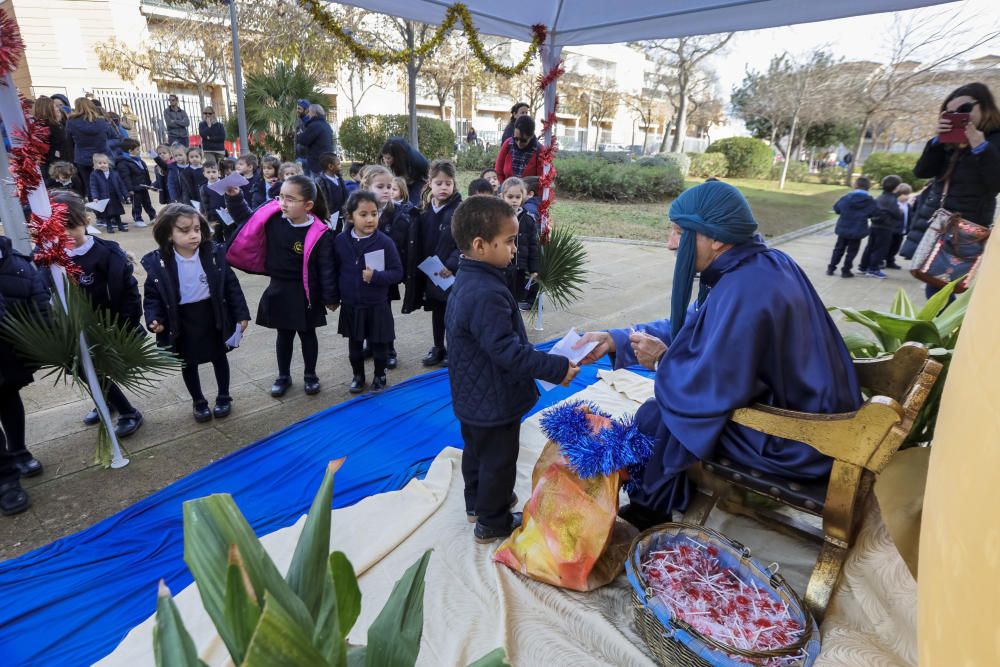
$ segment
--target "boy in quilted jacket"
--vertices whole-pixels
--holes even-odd
[[[474,537],[481,544],[508,536],[520,523],[522,514],[509,512],[517,500],[513,493],[516,474],[521,418],[533,407],[539,395],[533,378],[567,386],[580,370],[565,358],[535,350],[528,339],[517,304],[506,284],[506,270],[515,254],[519,225],[512,207],[496,197],[476,196],[465,200],[455,211],[452,221],[452,235],[463,256],[447,304],[445,320],[450,362],[448,368],[454,411],[460,423],[464,446],[462,468],[468,521],[475,522]]]

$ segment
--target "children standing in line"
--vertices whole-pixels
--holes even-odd
[[[298,334],[304,361],[304,383],[306,393],[312,395],[320,392],[321,386],[316,370],[319,346],[315,328],[326,325],[325,306],[331,307],[335,304],[337,275],[332,260],[332,233],[323,221],[328,215],[314,181],[302,175],[293,175],[282,183],[279,200],[270,202],[257,209],[232,240],[227,256],[232,265],[245,271],[270,276],[270,283],[261,297],[256,322],[261,326],[277,329],[276,351],[278,375],[271,389],[272,397],[282,397],[292,385],[290,370],[294,338]]]
[[[827,271],[827,275],[833,276],[843,257],[844,263],[840,273],[843,278],[851,278],[855,275],[851,270],[862,239],[868,235],[868,219],[879,216],[880,212],[874,198],[868,192],[871,186],[869,178],[859,177],[855,182],[855,189],[842,197],[834,204],[833,210],[839,214],[835,229],[837,240]]]
[[[236,275],[227,262],[224,248],[212,242],[207,220],[193,207],[183,204],[171,204],[160,210],[154,222],[153,235],[159,248],[145,255],[140,262],[148,274],[144,286],[144,312],[147,328],[155,334],[159,345],[172,348],[184,362],[182,377],[192,398],[194,419],[200,423],[229,416],[232,408],[227,340],[234,336],[237,326],[245,332],[250,317],[245,298]],[[204,363],[212,363],[218,390],[214,408],[210,409],[202,390],[198,366]],[[238,188],[232,188],[226,195],[239,194]]]
[[[165,144],[161,144],[156,147],[154,161],[155,165],[154,172],[153,186],[158,192],[158,203],[162,205],[170,202],[169,193],[167,183],[167,175],[172,159],[170,147]]]
[[[180,144],[173,144],[170,149],[172,160],[166,164],[166,180],[169,203],[184,203],[190,206],[190,201],[184,201],[185,192],[184,187],[185,178],[184,173],[188,168],[186,148]]]
[[[84,200],[74,193],[67,191],[57,191],[52,193],[52,201],[67,206],[66,228],[73,241],[73,248],[68,251],[71,261],[81,269],[77,283],[87,296],[95,309],[105,309],[114,315],[119,322],[137,330],[145,337],[142,325],[142,304],[137,282],[133,274],[133,264],[127,255],[115,241],[98,239],[87,234],[88,218]],[[111,382],[107,388],[107,400],[110,411],[119,415],[115,428],[115,434],[120,438],[125,438],[135,433],[143,425],[143,416],[132,404],[117,385]],[[86,425],[96,425],[101,421],[96,407],[82,419]]]
[[[493,187],[487,179],[483,178],[473,179],[469,184],[468,189],[468,196],[481,195],[485,195],[494,196],[495,194]]]
[[[461,201],[461,195],[455,191],[456,169],[450,161],[436,160],[430,165],[428,182],[422,197],[423,206],[418,218],[410,226],[407,236],[406,292],[403,304],[402,313],[409,313],[422,306],[432,314],[433,345],[421,362],[426,366],[447,365],[444,318],[448,294],[429,279],[417,267],[427,258],[437,256],[444,267],[438,274],[444,278],[451,277],[458,269],[460,254],[451,234],[452,215]]]
[[[488,168],[481,172],[480,177],[488,181],[492,189],[492,194],[498,194],[499,185],[500,185],[496,169]]]
[[[117,172],[111,169],[111,161],[107,155],[96,152],[93,156],[93,170],[90,177],[90,186],[89,191],[93,202],[108,200],[103,211],[97,213],[98,220],[105,224],[108,233],[115,233],[117,227],[124,232],[128,232],[128,225],[120,220],[125,211],[124,206],[128,199],[128,191]]]
[[[880,270],[883,262],[887,259],[891,248],[893,235],[902,231],[903,215],[899,209],[897,196],[894,191],[901,183],[901,178],[895,175],[890,175],[883,178],[881,182],[882,193],[875,201],[881,215],[872,217],[871,228],[867,243],[859,264],[859,268],[863,275],[878,278],[885,278],[886,274]]]
[[[895,192],[898,207],[902,217],[894,230],[889,250],[886,259],[886,268],[898,270],[903,268],[895,261],[896,256],[900,249],[904,239],[909,230],[909,225],[914,209],[911,201],[912,187],[906,183],[900,183]]]
[[[374,358],[374,371],[371,392],[380,392],[387,385],[388,352],[395,338],[393,315],[390,306],[389,290],[403,279],[403,267],[394,242],[384,233],[379,230],[379,204],[375,194],[365,190],[359,190],[352,194],[346,205],[346,230],[334,239],[334,261],[338,277],[335,301],[340,303],[338,333],[348,339],[349,358],[353,373],[350,392],[357,394],[363,392],[366,382],[364,364],[364,343],[368,343]],[[381,253],[384,269],[376,270],[369,264],[370,253]]]
[[[73,163],[64,161],[56,161],[49,166],[48,175],[45,181],[46,187],[50,189],[60,189],[72,191],[82,197],[86,197],[86,189],[81,178],[78,174],[76,167]]]
[[[409,204],[409,191],[406,179],[402,177],[394,176],[392,181],[391,198],[392,203],[396,205],[401,205],[405,203]]]
[[[274,199],[279,195],[281,184],[281,175],[280,177],[281,163],[277,156],[267,155],[261,160],[261,172],[263,183],[263,194],[260,204],[265,203]]]
[[[242,155],[236,162],[236,171],[241,175],[248,180],[247,184],[241,187],[245,200],[253,210],[263,203],[265,195],[264,188],[263,179],[258,171],[258,159],[253,153]]]
[[[213,228],[213,240],[219,243],[226,243],[236,228],[236,222],[227,209],[227,197],[210,188],[209,185],[216,183],[223,176],[215,161],[209,160],[203,165],[203,173],[206,179],[206,183],[202,185],[199,193],[200,209]],[[219,212],[221,208],[229,218],[225,220]],[[241,188],[239,194],[234,196],[242,200],[243,196]],[[246,208],[245,201],[240,208]]]
[[[319,162],[322,172],[316,179],[317,185],[324,198],[330,217],[329,224],[332,231],[339,233],[344,227],[341,220],[341,213],[348,196],[346,186],[340,172],[341,168],[340,158],[335,153],[324,153],[319,157]]]
[[[201,188],[207,181],[204,172],[204,156],[202,152],[199,148],[189,148],[187,152],[188,169],[181,172],[181,184],[184,200],[180,203],[184,203],[191,206],[200,205],[200,192]]]
[[[144,211],[151,222],[154,218],[156,213],[150,199],[149,188],[151,184],[148,167],[140,155],[139,150],[140,146],[139,142],[133,139],[124,139],[121,144],[121,152],[116,164],[116,169],[132,200],[132,215],[134,224],[138,227],[145,227],[146,223],[141,219]]]
[[[533,284],[538,279],[539,263],[539,246],[538,229],[534,218],[521,207],[526,195],[526,189],[523,181],[516,177],[509,177],[502,185],[501,196],[515,211],[519,227],[515,257],[508,271],[511,291],[521,310],[529,310],[531,306],[528,297],[530,288],[529,281]]]
[[[460,421],[464,447],[462,461],[467,519],[475,524],[474,537],[480,544],[508,536],[521,522],[521,514],[509,512],[517,501],[514,491],[521,419],[534,405],[539,395],[533,378],[568,386],[580,369],[563,357],[540,352],[530,344],[518,308],[505,283],[505,269],[512,261],[519,227],[512,208],[495,197],[474,196],[462,203],[454,213],[453,226],[455,240],[464,255],[447,307],[446,321],[450,361],[448,370],[455,416]]]

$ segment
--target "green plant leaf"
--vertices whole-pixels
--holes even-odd
[[[905,340],[919,342],[926,345],[930,348],[939,347],[942,345],[941,337],[937,329],[932,323],[924,321],[918,321],[910,327],[905,336]]]
[[[846,346],[853,358],[872,358],[877,357],[882,350],[878,343],[858,334],[852,333],[845,333],[843,337]]]
[[[928,321],[932,321],[947,305],[952,294],[961,281],[956,280],[949,283],[943,288],[933,295],[928,300],[917,315],[917,319]]]
[[[277,667],[287,665],[293,665],[297,667],[330,667],[330,665],[313,645],[311,641],[311,628],[308,633],[298,620],[284,608],[269,590],[265,595],[264,608],[243,662],[242,667]]]
[[[367,663],[367,647],[363,646],[356,646],[349,648],[347,654],[347,663],[348,667],[366,667]]]
[[[510,667],[506,657],[505,649],[501,648],[497,648],[469,665],[469,667]]]
[[[423,622],[423,598],[425,587],[425,575],[431,552],[427,550],[417,562],[408,569],[394,587],[386,604],[369,628],[366,661],[367,667],[412,667],[416,662],[419,651]]]
[[[849,321],[853,321],[866,327],[874,333],[883,350],[890,353],[895,351],[901,343],[899,338],[895,337],[885,330],[881,323],[872,318],[867,314],[875,311],[859,311],[853,308],[841,306],[835,306],[827,309],[831,312],[836,310],[841,312]]]
[[[153,629],[153,644],[156,667],[201,667],[206,664],[199,659],[196,647],[181,618],[178,610],[171,597],[170,591],[161,579],[159,586],[155,623]]]
[[[229,494],[215,494],[185,502],[183,507],[184,523],[184,558],[196,581],[203,604],[232,656],[241,652],[238,635],[225,617],[225,601],[230,545],[236,545],[258,602],[264,599],[265,592],[270,593],[295,620],[306,636],[311,637],[313,633],[313,620],[308,610],[282,577]]]
[[[583,296],[583,287],[587,282],[586,274],[587,254],[584,245],[569,227],[553,227],[547,243],[541,247],[538,282],[540,295],[544,301],[544,306],[565,309]],[[535,300],[529,315],[532,319],[537,317],[539,300]]]
[[[973,289],[969,289],[956,297],[938,316],[933,319],[933,323],[943,338],[955,335],[960,328],[965,316]]]
[[[897,292],[890,310],[892,314],[909,318],[917,318],[917,312],[912,302],[903,288],[900,288]]]
[[[354,626],[361,611],[361,592],[358,586],[356,575],[351,564],[344,553],[336,551],[329,556],[329,571],[332,577],[336,595],[339,624],[342,634],[345,638]]]
[[[314,643],[328,661],[336,667],[347,664],[347,636],[358,618],[361,608],[361,594],[353,568],[346,556],[342,552],[336,551],[329,555],[328,575],[325,582],[323,599],[314,634]]]
[[[256,599],[252,584],[245,569],[237,547],[234,543],[230,546],[226,582],[226,589],[224,603],[224,614],[227,624],[232,630],[235,640],[234,648],[238,648],[238,654],[232,656],[235,663],[239,664],[242,662],[261,614],[261,609]]]
[[[344,462],[342,458],[328,464],[324,477],[311,505],[305,524],[299,538],[286,579],[292,591],[302,600],[314,620],[318,617],[324,589],[324,581],[327,576],[327,563],[330,551],[330,532],[332,499],[334,475]]]

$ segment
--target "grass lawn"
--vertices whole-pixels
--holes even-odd
[[[760,225],[762,234],[766,237],[779,235],[833,218],[832,204],[849,190],[845,186],[787,182],[784,191],[779,190],[776,181],[745,179],[728,179],[727,181],[740,189],[747,198]],[[555,223],[572,225],[581,235],[643,240],[665,241],[667,232],[667,212],[670,202],[643,204],[624,204],[586,200],[576,200],[557,196],[552,210]],[[468,183],[478,175],[471,172],[459,172],[458,183],[463,196],[467,191]],[[685,187],[692,187],[703,181],[698,179],[688,179]]]

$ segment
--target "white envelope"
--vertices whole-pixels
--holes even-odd
[[[201,204],[199,201],[195,200],[190,200],[190,202],[191,206],[195,208],[197,211],[201,212]]]
[[[455,281],[455,277],[451,276],[446,278],[440,276],[438,272],[446,268],[436,255],[427,258],[416,267],[426,274],[434,284],[444,291],[446,291],[452,286]]]
[[[111,199],[104,199],[93,202],[88,202],[85,207],[98,212],[104,212],[110,200]]]
[[[223,178],[213,183],[208,184],[208,188],[221,195],[224,195],[226,190],[231,187],[241,187],[250,183],[245,177],[236,172],[233,172]]]
[[[236,223],[235,221],[225,208],[216,209],[216,213],[220,219],[225,225],[230,226]]]
[[[570,360],[572,364],[577,364],[598,345],[598,341],[592,341],[577,349],[572,348],[582,337],[572,328],[565,336],[550,349],[549,353],[564,357]],[[549,391],[557,386],[557,385],[541,380],[537,381],[545,391]]]
[[[371,268],[376,271],[385,271],[385,256],[383,248],[375,251],[369,252],[364,255],[365,266]]]
[[[237,348],[240,346],[243,335],[243,332],[240,325],[237,323],[234,333],[230,338],[225,341],[226,345],[231,348]]]

